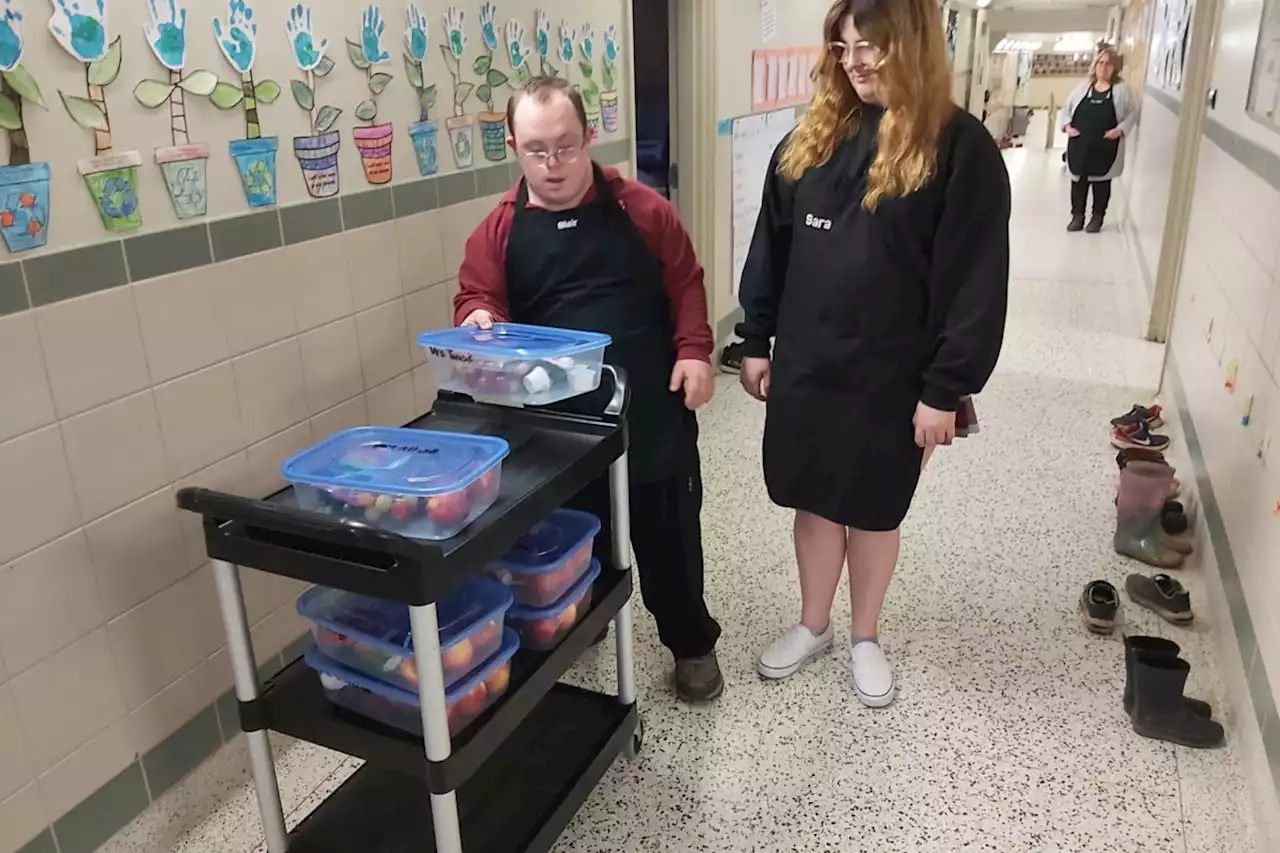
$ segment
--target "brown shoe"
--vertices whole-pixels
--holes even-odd
[[[691,704],[712,702],[723,694],[724,684],[716,655],[714,651],[704,656],[677,660],[675,666],[675,692],[680,699]]]

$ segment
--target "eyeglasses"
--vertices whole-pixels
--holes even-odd
[[[582,145],[563,147],[553,151],[535,150],[521,152],[521,156],[532,163],[546,167],[550,166],[553,160],[558,163],[570,164],[578,160],[584,150]]]
[[[882,56],[882,51],[876,46],[867,41],[863,40],[850,45],[843,42],[832,42],[828,44],[828,49],[837,63],[846,64],[851,60],[854,67],[874,66],[879,62]]]

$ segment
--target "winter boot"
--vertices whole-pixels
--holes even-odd
[[[1083,231],[1085,224],[1085,218],[1083,214],[1073,214],[1066,230],[1073,233]]]
[[[1140,657],[1133,664],[1133,710],[1131,716],[1132,727],[1140,736],[1200,749],[1222,747],[1226,741],[1222,725],[1192,712],[1183,693],[1191,665],[1179,658]]]
[[[1104,219],[1104,215],[1094,212],[1084,230],[1088,233],[1094,234],[1098,233],[1102,230]]]
[[[1180,647],[1175,642],[1165,639],[1147,636],[1127,636],[1125,640],[1125,663],[1126,679],[1123,700],[1123,707],[1126,714],[1132,716],[1134,703],[1134,675],[1135,663],[1139,660],[1155,660],[1176,661],[1180,653]],[[1191,698],[1185,698],[1186,705],[1193,714],[1205,718],[1212,718],[1212,707],[1206,702]]]
[[[1113,545],[1117,552],[1157,568],[1178,568],[1183,564],[1184,556],[1164,546],[1164,532],[1161,526],[1161,514],[1173,471],[1171,467],[1155,463],[1134,461],[1126,465],[1120,476],[1120,485],[1117,497],[1117,525]]]

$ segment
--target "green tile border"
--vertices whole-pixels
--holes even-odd
[[[116,776],[55,822],[52,829],[60,853],[93,853],[148,806],[150,802],[141,766],[136,760]]]
[[[0,317],[164,275],[256,254],[370,225],[390,221],[504,192],[520,176],[517,162],[499,164],[477,164],[476,168],[353,192],[328,199],[250,211],[239,215],[192,224],[188,222],[171,229],[109,240],[25,258],[17,254],[0,263]],[[600,143],[592,148],[594,158],[605,166],[628,162],[634,145],[630,137]]]
[[[50,829],[45,829],[41,833],[17,850],[17,853],[58,853],[57,847]]]

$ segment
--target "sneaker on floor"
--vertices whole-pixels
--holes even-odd
[[[829,625],[820,635],[816,635],[807,627],[802,624],[797,624],[789,629],[762,652],[758,664],[758,672],[763,677],[771,679],[784,679],[796,673],[808,662],[831,647],[833,639],[833,628]]]
[[[1152,429],[1157,429],[1164,425],[1161,406],[1157,404],[1147,407],[1134,404],[1129,412],[1110,421],[1111,425],[1115,427],[1130,427],[1142,422]]]
[[[1116,588],[1109,582],[1102,580],[1095,580],[1086,585],[1079,603],[1082,619],[1087,630],[1092,633],[1102,635],[1109,635],[1113,633],[1117,624],[1117,618],[1120,606],[1120,600]]]
[[[890,705],[896,697],[896,683],[892,667],[879,643],[867,640],[852,645],[851,655],[854,689],[858,699],[863,705],[873,708],[881,708]]]
[[[1145,423],[1138,423],[1131,428],[1117,427],[1113,428],[1111,443],[1116,449],[1139,448],[1163,451],[1170,444],[1170,439],[1166,436],[1153,433]]]
[[[727,374],[735,375],[740,374],[743,357],[743,343],[733,343],[724,347],[721,353],[718,365],[720,371]]]
[[[676,660],[674,677],[676,694],[683,701],[694,704],[710,702],[720,697],[724,689],[724,683],[715,651],[703,656]]]
[[[1174,625],[1186,625],[1194,620],[1190,594],[1179,581],[1165,574],[1160,574],[1150,577],[1140,574],[1130,574],[1126,580],[1126,591],[1133,602],[1152,611]]]

